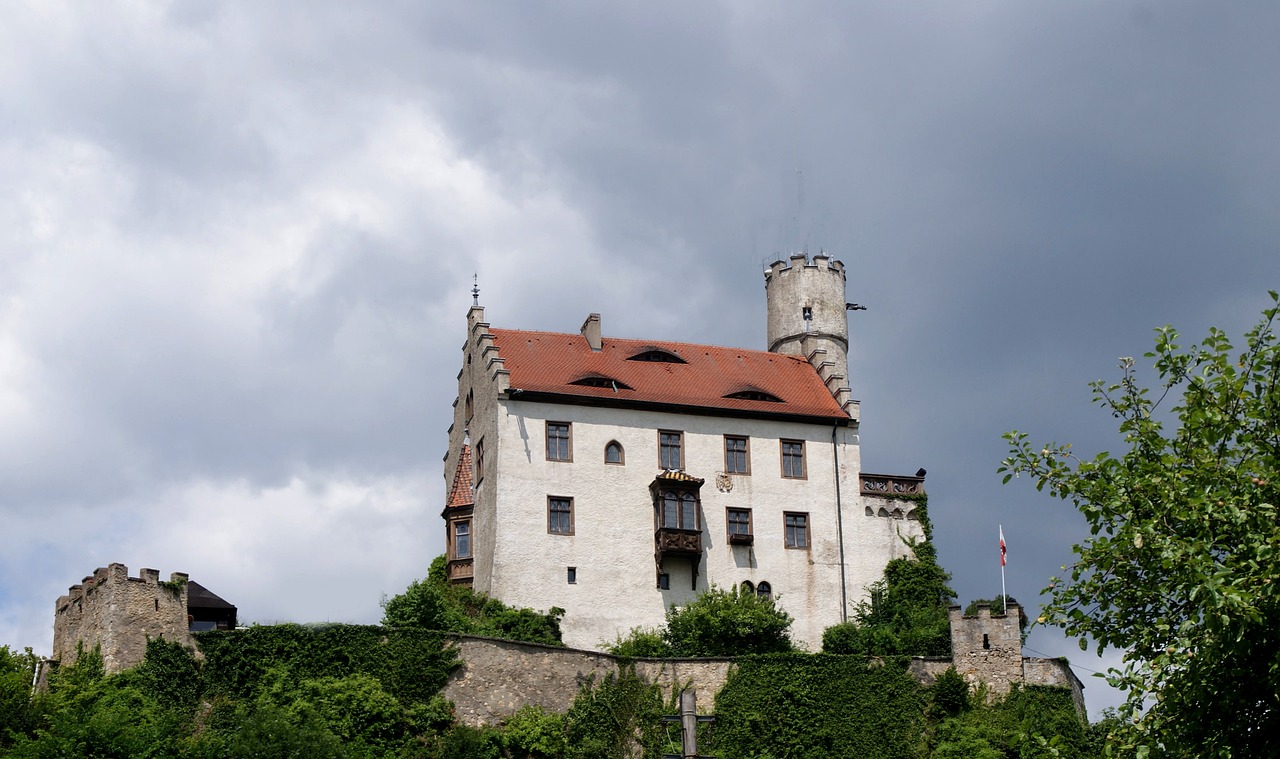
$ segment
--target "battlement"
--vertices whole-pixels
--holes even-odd
[[[765,272],[766,288],[774,277],[788,275],[798,272],[809,272],[824,271],[840,275],[842,283],[846,276],[844,264],[840,261],[821,253],[814,255],[811,260],[805,253],[792,254],[788,259],[779,259],[773,262]]]
[[[118,563],[98,568],[78,584],[70,586],[68,594],[60,597],[55,604],[53,659],[68,665],[74,662],[80,649],[100,648],[106,671],[112,674],[142,662],[148,638],[159,638],[175,641],[194,649],[194,643],[189,633],[188,592],[188,574],[173,571],[168,582],[160,582],[158,569],[142,568],[138,577],[129,577],[128,566]]]

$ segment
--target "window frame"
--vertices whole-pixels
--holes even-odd
[[[750,438],[744,435],[733,435],[725,434],[724,439],[724,471],[728,474],[751,475]],[[735,458],[740,455],[741,459],[741,468],[736,468],[738,461],[733,461],[731,467],[731,453]],[[741,450],[730,450],[731,443],[736,444],[741,442]]]
[[[758,598],[765,599],[772,599],[772,589],[771,584],[767,581],[762,581],[756,584],[755,592]]]
[[[480,438],[473,446],[474,481],[477,486],[484,479],[484,465],[485,461],[484,450],[484,439]]]
[[[544,445],[546,460],[561,463],[573,463],[572,423],[560,421],[547,420],[545,424],[544,437]],[[564,457],[553,456],[553,440],[559,441],[563,439],[564,449]],[[557,433],[561,427],[564,431],[563,438],[557,435],[553,438],[553,427]],[[558,444],[556,453],[560,453]]]
[[[450,526],[450,559],[457,560],[472,559],[472,531],[471,533],[472,521],[470,518],[464,518],[451,521]],[[460,528],[465,528],[466,555],[459,552],[460,536]]]
[[[780,439],[780,467],[781,477],[785,479],[807,479],[807,458],[805,441],[794,439]],[[798,459],[799,465],[799,474],[789,473],[788,460]],[[788,446],[796,446],[799,454],[788,452]]]
[[[625,466],[625,449],[619,441],[615,440],[611,440],[605,445],[604,452],[604,464],[614,466]],[[618,461],[609,461],[609,450],[611,446],[616,446],[618,450]]]
[[[574,497],[548,495],[546,509],[547,523],[547,533],[551,535],[570,536],[575,535],[575,520]],[[559,520],[553,521],[553,516],[567,513],[567,531],[557,529]],[[560,503],[568,505],[566,509],[557,509],[552,507]]]
[[[785,548],[789,550],[809,550],[812,545],[812,537],[810,529],[811,520],[809,512],[784,511],[784,530],[783,535]],[[802,530],[803,543],[796,539],[795,529]],[[791,521],[797,518],[803,520],[803,524],[795,524]]]
[[[683,431],[669,430],[658,430],[659,468],[666,471],[684,471],[685,463],[683,440]],[[678,466],[672,467],[666,466],[668,459],[667,452],[673,448],[675,452]],[[674,443],[669,443],[664,439],[668,436],[674,437]]]
[[[748,508],[726,507],[726,538],[731,544],[736,536],[744,536],[752,539],[754,535],[752,509]],[[733,518],[736,515],[746,515],[746,532],[735,532],[733,528],[736,522]]]
[[[658,529],[672,529],[701,532],[702,527],[700,516],[700,498],[694,491],[670,488],[659,492],[658,521]],[[675,508],[675,524],[668,524],[667,515],[667,508],[668,496],[670,496]],[[692,517],[692,527],[685,526],[687,517]]]

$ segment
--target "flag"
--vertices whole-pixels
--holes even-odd
[[[1002,525],[999,529],[999,539],[1000,561],[1001,567],[1006,566],[1006,546],[1002,528]]]

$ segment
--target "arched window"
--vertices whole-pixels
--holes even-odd
[[[687,492],[682,493],[668,490],[663,492],[661,496],[661,522],[660,527],[670,529],[697,530],[697,500],[693,493]]]
[[[762,580],[756,587],[756,592],[759,597],[763,599],[767,599],[771,598],[771,584]]]
[[[741,582],[741,588],[743,593],[748,594],[755,594],[755,588],[750,580]]]
[[[624,464],[624,452],[622,446],[615,440],[606,444],[605,449],[604,460],[606,464],[616,464],[620,465]]]

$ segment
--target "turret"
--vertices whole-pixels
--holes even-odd
[[[852,400],[848,379],[848,325],[845,296],[845,269],[841,262],[819,253],[810,260],[805,254],[795,254],[787,261],[777,260],[764,272],[767,306],[767,348],[770,352],[802,356],[814,366],[834,397],[851,416],[857,417],[857,402]]]

